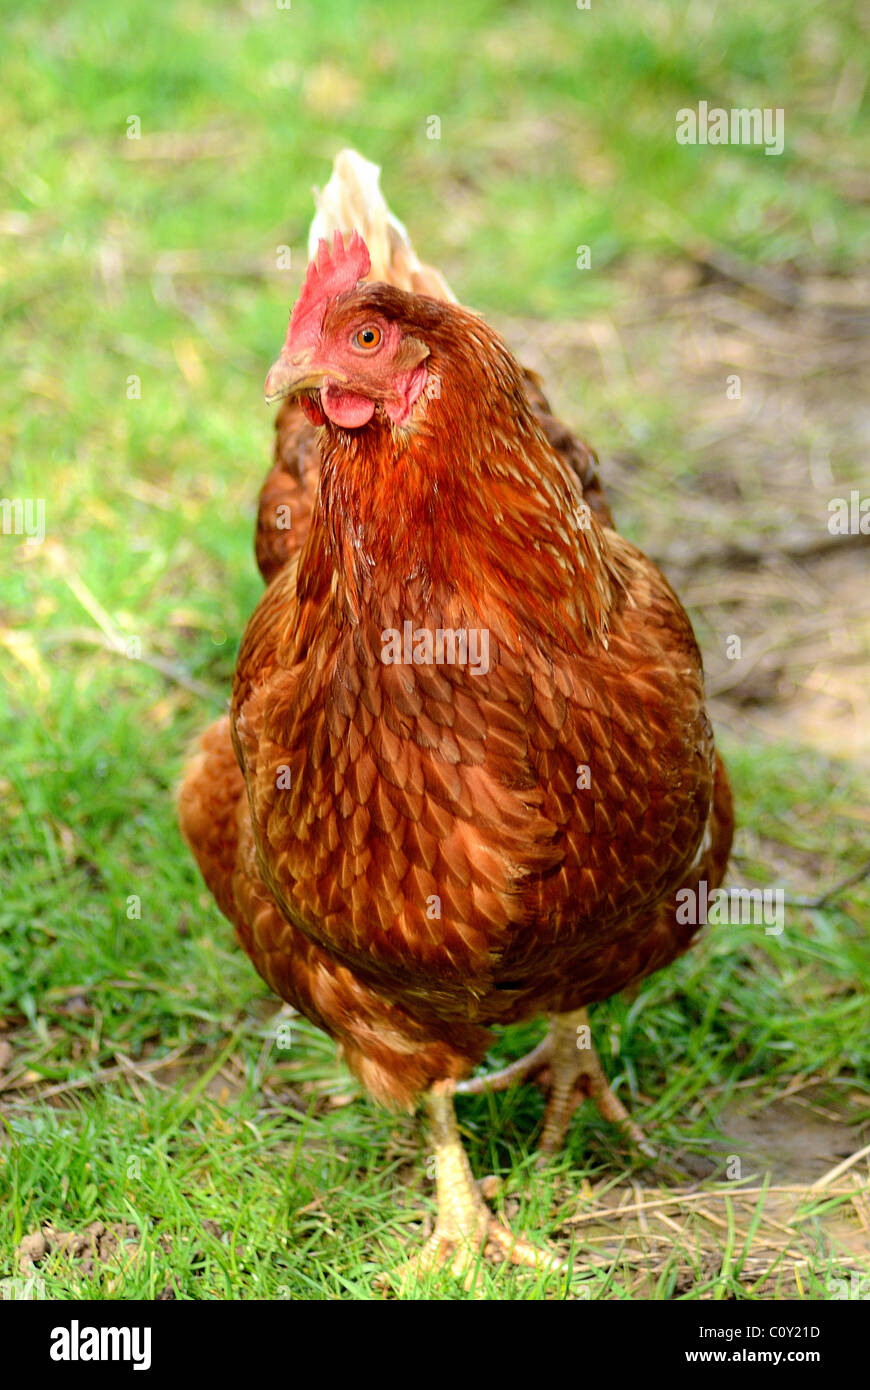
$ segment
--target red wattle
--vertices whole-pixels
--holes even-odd
[[[342,389],[332,382],[327,382],[321,389],[320,398],[325,413],[334,423],[347,428],[357,428],[367,423],[374,413],[375,405],[373,401],[363,396]]]

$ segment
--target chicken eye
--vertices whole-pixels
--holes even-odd
[[[357,332],[352,341],[357,348],[370,349],[376,347],[380,344],[382,336],[380,329],[375,326],[370,325],[365,327]]]

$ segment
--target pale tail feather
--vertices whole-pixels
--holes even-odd
[[[331,177],[324,190],[314,189],[316,212],[309,233],[309,256],[313,256],[320,238],[330,240],[337,229],[346,239],[354,229],[363,237],[369,250],[372,264],[368,280],[385,282],[401,289],[455,302],[455,296],[438,271],[420,262],[411,245],[406,229],[390,211],[379,186],[380,168],[355,151],[346,148],[336,156]]]

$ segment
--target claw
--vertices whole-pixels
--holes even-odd
[[[641,1153],[654,1160],[657,1153],[611,1088],[594,1046],[579,1048],[579,1029],[589,1025],[587,1010],[583,1009],[553,1017],[548,1035],[530,1053],[498,1071],[457,1083],[456,1091],[463,1094],[478,1094],[505,1089],[519,1081],[536,1079],[547,1087],[548,1098],[539,1148],[541,1155],[549,1156],[560,1148],[574,1111],[586,1097],[593,1100],[603,1118],[623,1131]]]
[[[569,1265],[553,1252],[542,1250],[515,1234],[491,1213],[483,1198],[481,1187],[491,1190],[492,1180],[486,1178],[481,1186],[474,1181],[459,1135],[452,1100],[453,1083],[440,1082],[427,1093],[425,1101],[429,1113],[436,1158],[436,1177],[438,1201],[438,1216],[435,1230],[418,1255],[401,1266],[389,1280],[403,1290],[429,1270],[446,1266],[471,1290],[481,1258],[495,1256],[515,1264],[559,1273],[568,1272]]]

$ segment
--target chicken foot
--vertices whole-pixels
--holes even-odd
[[[567,1265],[552,1253],[541,1250],[514,1234],[490,1212],[473,1177],[460,1137],[453,1104],[454,1083],[445,1081],[435,1084],[424,1097],[436,1160],[436,1184],[438,1213],[435,1230],[420,1253],[403,1267],[403,1283],[408,1276],[417,1275],[448,1263],[453,1274],[464,1278],[467,1289],[472,1286],[478,1257],[483,1253],[497,1255],[513,1263],[557,1272],[567,1270]]]
[[[541,1155],[549,1155],[560,1149],[574,1109],[587,1097],[594,1101],[602,1117],[622,1130],[645,1156],[655,1158],[655,1151],[610,1086],[597,1053],[592,1044],[587,1009],[581,1009],[553,1016],[548,1034],[541,1043],[528,1054],[499,1071],[459,1082],[455,1091],[464,1094],[476,1094],[505,1089],[521,1080],[538,1079],[547,1086],[548,1096],[539,1148]]]

